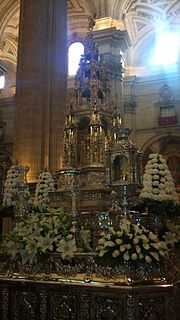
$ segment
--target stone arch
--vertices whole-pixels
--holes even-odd
[[[13,77],[17,76],[16,75],[17,54],[18,46],[18,42],[19,20],[19,1],[15,0],[10,2],[6,1],[6,4],[0,14],[0,45],[1,51],[0,49],[1,60],[8,66],[7,69],[8,70],[13,68]]]
[[[120,19],[123,18],[123,17],[125,10],[127,0],[122,1],[120,0],[115,0],[115,1],[112,11],[112,17],[116,19]]]
[[[174,179],[176,185],[180,185],[180,138],[174,137],[169,137],[169,138],[164,140],[160,142],[160,153],[163,155],[167,162],[169,168]]]
[[[144,66],[146,65],[153,66],[152,62],[152,58],[154,53],[154,49],[156,44],[158,31],[158,26],[154,27],[153,28],[147,25],[141,32],[139,31],[136,38],[136,42],[134,42],[133,50],[132,61],[133,66]],[[180,26],[178,25],[170,24],[170,28],[172,31],[175,30],[179,30],[180,32]]]
[[[170,155],[167,160],[167,164],[172,175],[174,179],[174,181],[176,185],[180,185],[180,155],[176,155],[172,154],[174,155]]]
[[[20,1],[18,0],[10,0],[8,1],[4,1],[5,5],[2,9],[1,13],[0,14],[0,39],[4,41],[4,36],[7,32],[8,35],[18,35],[19,23],[19,15]]]
[[[148,147],[143,154],[143,163],[142,164],[144,169],[149,159],[149,155],[153,153],[154,153],[152,149],[150,148],[152,147]]]
[[[8,61],[4,61],[7,59],[5,59],[2,64],[0,59],[0,65],[2,65],[6,71],[5,72],[5,86],[2,91],[1,96],[2,97],[11,96],[15,94],[16,78],[16,65]]]
[[[153,52],[153,48],[155,41],[155,30],[148,31],[148,29],[146,34],[142,33],[142,34],[134,45],[133,49],[132,60],[132,65],[135,66],[139,67],[140,66],[144,66],[151,63],[150,62],[149,60],[152,50]]]
[[[68,31],[68,42],[71,43],[74,35],[74,31],[76,30],[78,40],[86,35],[87,31],[88,24],[88,20],[89,16],[94,15],[95,11],[95,9],[91,0],[90,4],[89,1],[81,0],[82,1],[70,0],[72,1],[68,1],[68,23],[67,27]]]
[[[158,137],[157,136],[150,139],[149,140],[143,147],[143,166],[145,167],[146,164],[150,153],[160,153],[167,162],[170,171],[174,179],[176,186],[180,186],[180,136],[172,135],[162,135]]]

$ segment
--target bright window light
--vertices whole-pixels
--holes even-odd
[[[80,42],[75,42],[69,47],[68,56],[68,75],[73,76],[71,75],[75,75],[78,69],[81,56],[84,52],[84,47],[82,43]]]
[[[0,77],[0,89],[3,89],[5,85],[5,77],[6,76],[2,75]]]
[[[153,59],[153,64],[156,65],[168,65],[175,64],[177,61],[179,56],[180,48],[180,35],[177,33],[173,33],[165,31],[166,32],[161,32],[158,37],[155,47]]]

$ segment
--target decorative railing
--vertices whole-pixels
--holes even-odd
[[[180,252],[176,251],[171,253],[167,259],[165,259],[163,264],[147,264],[140,262],[132,263],[126,262],[119,264],[116,259],[112,260],[99,259],[95,253],[75,253],[74,258],[68,261],[61,258],[60,254],[56,253],[49,255],[39,256],[33,264],[27,263],[23,265],[20,260],[13,260],[3,253],[0,254],[0,278],[28,279],[35,280],[58,281],[63,279],[71,281],[72,280],[88,283],[92,282],[95,283],[112,283],[116,285],[163,284],[168,284],[180,281],[180,269],[179,262]]]

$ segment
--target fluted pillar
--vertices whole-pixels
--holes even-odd
[[[67,39],[67,0],[21,0],[20,9],[19,43],[18,50],[17,75],[16,107],[15,114],[15,133],[14,156],[14,162],[24,165],[30,165],[28,180],[30,182],[36,181],[40,171],[44,168],[52,172],[60,169],[62,156],[63,144],[62,134],[63,133],[66,93],[67,75],[67,51],[66,47]]]

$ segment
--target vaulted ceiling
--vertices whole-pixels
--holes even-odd
[[[87,18],[95,13],[96,13],[97,18],[112,17],[112,19],[121,20],[125,29],[127,30],[132,43],[132,47],[129,52],[129,59],[128,63],[136,66],[144,63],[145,57],[145,52],[147,52],[148,45],[154,38],[157,30],[159,26],[165,23],[176,29],[180,30],[180,0],[68,0],[68,32],[69,36],[73,31],[81,32],[87,30]],[[19,18],[19,0],[0,0],[0,63],[7,65],[11,68],[16,68]]]

